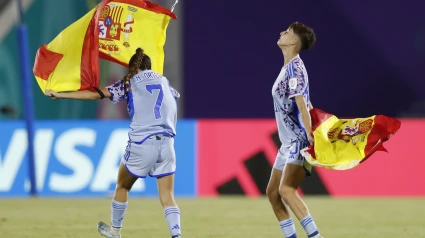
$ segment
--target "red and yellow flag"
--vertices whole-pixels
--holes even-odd
[[[312,122],[312,127],[314,139],[314,144],[302,150],[302,154],[311,165],[337,170],[346,170],[354,167],[368,159],[371,155],[377,151],[386,151],[382,144],[397,132],[401,124],[399,120],[382,115],[378,115],[365,118],[345,119],[339,119],[334,115],[327,113],[315,108],[310,111]]]
[[[163,73],[164,59],[164,52],[163,48],[166,40],[166,30],[171,18],[176,19],[176,17],[171,11],[151,2],[142,0],[103,0],[98,6],[65,29],[50,43],[39,48],[36,57],[33,72],[40,87],[43,92],[48,89],[58,92],[85,90],[99,87],[99,57],[122,65],[127,67],[130,59],[138,47],[142,47],[145,53],[150,56],[153,70],[159,73]]]

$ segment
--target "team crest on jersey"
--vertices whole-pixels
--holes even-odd
[[[297,88],[297,82],[298,84],[297,80],[298,82],[297,78],[291,78],[289,81],[289,87],[292,91],[293,90]]]

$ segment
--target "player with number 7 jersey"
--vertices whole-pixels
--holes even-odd
[[[111,95],[110,100],[115,103],[127,100],[127,109],[131,119],[129,138],[132,143],[141,143],[155,134],[166,135],[173,138],[176,134],[177,110],[176,99],[180,96],[178,92],[169,86],[169,82],[167,78],[151,70],[144,70],[132,77],[129,82],[129,87],[125,87],[124,80],[121,80],[112,85],[106,87]]]
[[[159,196],[172,238],[181,238],[180,217],[180,211],[174,199],[174,175],[176,168],[176,158],[174,148],[174,138],[176,134],[177,110],[176,100],[180,97],[179,93],[171,87],[167,78],[151,70],[151,60],[139,47],[129,62],[129,72],[123,79],[105,88],[74,92],[59,93],[48,90],[44,94],[54,99],[64,98],[86,100],[109,98],[114,103],[127,101],[127,107],[131,120],[128,144],[119,167],[117,184],[111,206],[111,225],[100,221],[97,228],[101,235],[110,238],[121,238],[120,232],[128,202],[128,193],[135,181],[139,178],[144,178],[148,175],[157,178]]]

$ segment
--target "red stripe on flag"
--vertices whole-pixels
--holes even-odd
[[[93,87],[99,87],[100,82],[99,61],[99,27],[98,22],[100,14],[103,9],[111,0],[103,0],[99,5],[92,19],[86,32],[82,51],[81,66],[81,83],[80,90],[93,90]]]
[[[385,151],[387,150],[383,147],[383,143],[389,140],[391,136],[395,134],[400,128],[401,122],[393,118],[381,115],[377,115],[374,119],[374,125],[368,137],[367,144],[364,151],[365,157],[362,162],[366,161],[371,155],[377,151]]]
[[[112,2],[118,3],[122,3],[132,5],[136,7],[142,8],[155,13],[168,15],[169,16],[174,19],[177,19],[176,15],[168,9],[165,8],[160,5],[148,1],[138,0],[115,0]]]
[[[319,109],[315,108],[313,108],[310,112],[312,123],[312,131],[314,132],[321,124],[334,115],[332,114],[327,113]]]
[[[81,83],[80,90],[85,90],[90,89],[94,87],[98,87],[100,79],[99,76],[99,70],[98,49],[98,36],[93,33],[95,28],[94,24],[96,24],[93,20],[89,25],[88,29],[87,29],[82,50],[81,60],[80,73]]]
[[[45,44],[38,49],[34,65],[33,70],[34,75],[44,80],[48,80],[49,76],[54,70],[59,62],[63,57],[63,55],[58,53],[53,52],[47,49]]]

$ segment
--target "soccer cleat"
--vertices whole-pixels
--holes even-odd
[[[181,238],[181,235],[175,235],[170,238]]]
[[[319,234],[313,237],[311,238],[325,238]]]
[[[109,238],[121,238],[120,230],[118,229],[113,228],[112,226],[105,223],[101,221],[98,224],[98,231],[101,235],[106,237]]]

